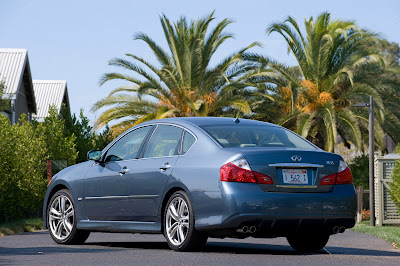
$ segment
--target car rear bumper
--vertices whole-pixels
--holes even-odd
[[[336,226],[348,228],[353,227],[355,223],[356,207],[356,199],[354,185],[336,185],[330,192],[322,193],[297,193],[263,192],[257,184],[247,184],[239,183],[221,182],[222,186],[222,194],[223,214],[219,223],[212,224],[196,227],[201,230],[206,230],[239,229],[245,226],[256,226],[258,232],[262,232],[272,235],[284,235],[284,233],[306,229],[317,230],[330,231]]]

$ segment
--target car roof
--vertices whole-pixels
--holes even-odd
[[[175,123],[180,124],[185,122],[196,126],[215,125],[228,125],[235,124],[242,125],[275,126],[277,126],[270,123],[259,121],[247,119],[240,118],[224,117],[178,117],[174,118],[170,118],[154,120],[145,123]],[[235,121],[238,120],[238,124],[237,121]]]

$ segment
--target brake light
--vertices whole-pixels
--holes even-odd
[[[224,165],[220,168],[220,177],[221,181],[230,182],[252,183],[265,184],[273,184],[272,179],[268,176],[254,171],[253,172],[245,159],[240,159],[231,162]]]
[[[340,161],[339,168],[339,172],[325,177],[321,179],[320,185],[325,185],[344,184],[353,184],[353,179],[351,169],[342,161]]]
[[[352,173],[349,167],[348,167],[343,171],[339,172],[337,175],[335,184],[353,184],[353,180]]]

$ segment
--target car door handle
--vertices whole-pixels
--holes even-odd
[[[121,176],[129,172],[130,171],[127,167],[123,167],[119,172]]]
[[[165,171],[170,168],[171,168],[171,165],[168,163],[166,163],[159,168],[161,171]]]

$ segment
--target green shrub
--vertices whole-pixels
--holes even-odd
[[[364,190],[369,189],[369,156],[367,155],[362,155],[355,157],[352,164],[348,164],[351,170],[353,175],[354,183],[355,187],[362,186]]]
[[[47,155],[46,159],[57,160],[67,160],[68,165],[72,165],[76,162],[77,152],[75,146],[75,141],[76,139],[74,135],[69,136],[65,136],[64,132],[65,126],[64,122],[54,107],[49,107],[49,114],[42,123],[36,123],[36,132],[39,137],[43,137],[46,144]]]
[[[391,198],[396,204],[399,210],[399,214],[400,212],[400,160],[397,160],[395,166],[393,170],[392,177],[393,181],[389,183],[390,189],[389,193],[390,193]],[[400,147],[398,147],[397,152],[398,153],[400,153]]]
[[[0,220],[11,220],[24,217],[30,217],[37,214],[37,207],[41,205],[44,195],[46,187],[46,180],[42,177],[45,170],[44,159],[46,156],[46,145],[43,136],[37,136],[31,123],[28,122],[24,114],[17,125],[11,126],[9,120],[5,117],[0,115]]]
[[[12,126],[6,117],[0,115],[0,221],[7,221],[36,216],[38,207],[40,209],[45,194],[47,181],[45,177],[47,159],[58,160],[67,160],[69,165],[74,164],[77,156],[74,143],[75,139],[73,135],[68,137],[64,137],[64,123],[53,107],[51,108],[48,116],[43,123],[32,123],[28,122],[26,115],[22,115],[20,120]]]

